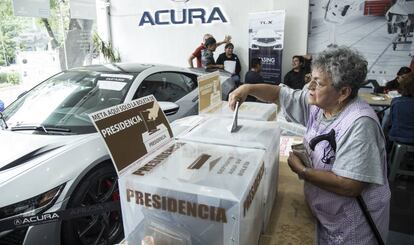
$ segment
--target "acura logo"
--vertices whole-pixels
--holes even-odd
[[[14,221],[14,225],[18,226],[22,224],[22,221],[19,219],[15,219]]]

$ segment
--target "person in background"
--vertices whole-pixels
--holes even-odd
[[[392,99],[390,112],[391,118],[391,128],[389,132],[389,140],[393,142],[395,141],[401,143],[414,144],[414,79],[414,74],[410,73],[409,75],[399,80],[399,92],[401,95],[401,97],[397,97]]]
[[[206,69],[223,69],[225,65],[221,64],[216,64],[214,57],[214,51],[216,50],[217,44],[216,39],[215,41],[214,37],[209,37],[205,42],[205,47],[207,47],[203,50],[202,51],[202,57],[201,59],[202,63],[202,67]]]
[[[358,90],[364,83],[367,73],[367,61],[357,52],[345,46],[324,50],[312,61],[312,79],[308,87],[302,90],[295,90],[287,87],[267,84],[246,84],[233,91],[229,97],[229,107],[234,110],[236,102],[243,102],[248,94],[269,102],[278,102],[288,119],[308,127],[304,137],[303,144],[311,162],[310,166],[305,166],[301,159],[294,153],[290,152],[288,164],[292,171],[304,180],[304,189],[306,201],[317,220],[317,244],[324,245],[338,244],[345,245],[366,245],[377,244],[377,239],[386,241],[389,227],[390,189],[388,185],[385,146],[384,137],[376,114],[373,110],[365,101],[358,97]],[[363,213],[360,205],[363,201],[366,205],[366,210],[372,218],[373,223],[367,221],[367,217]],[[372,230],[375,226],[381,235],[377,237]]]
[[[264,83],[264,79],[261,74],[260,75],[262,69],[261,60],[260,58],[252,58],[250,64],[250,70],[245,74],[245,78],[244,83],[249,84]]]
[[[390,81],[386,83],[385,88],[385,90],[391,91],[396,90],[398,90],[399,86],[399,81],[405,77],[406,77],[407,74],[411,73],[411,69],[408,67],[404,67],[406,66],[402,67],[401,67],[397,73],[397,77],[393,80]]]
[[[393,91],[398,90],[399,84],[399,80],[400,80],[408,75],[407,74],[411,73],[411,69],[408,67],[404,67],[401,67],[397,73],[397,74],[396,78],[388,82],[387,82],[385,86],[382,86],[374,90],[375,93],[388,93],[389,91]]]
[[[4,103],[1,99],[0,101],[0,111],[1,113],[4,109]]]
[[[231,43],[227,43],[225,46],[225,52],[219,55],[219,56],[216,61],[216,64],[221,65],[219,64],[224,65],[224,62],[227,61],[234,61],[235,63],[235,70],[233,74],[232,73],[232,78],[238,88],[239,84],[240,86],[240,74],[241,68],[240,61],[237,55],[233,53],[234,47],[235,46]]]
[[[264,80],[264,79],[261,74],[262,67],[260,58],[252,58],[250,64],[250,70],[245,74],[245,78],[244,83],[247,84],[254,84],[265,83]],[[254,102],[259,101],[255,97],[248,95],[246,99],[246,101]]]
[[[305,84],[305,73],[306,75],[304,68],[304,60],[303,56],[298,56],[296,55],[292,57],[292,70],[291,70],[285,75],[283,83],[289,87],[295,89],[302,89]]]
[[[197,62],[196,68],[201,68],[202,66],[201,60],[202,52],[206,47],[205,46],[205,42],[208,38],[213,37],[212,35],[207,33],[203,37],[203,43],[200,44],[200,46],[198,46],[190,56],[188,59],[188,61],[189,67],[193,68],[194,67],[193,63],[193,59],[196,58]],[[217,43],[217,46],[219,46],[225,43],[231,42],[230,41],[232,36],[226,35],[223,41]]]

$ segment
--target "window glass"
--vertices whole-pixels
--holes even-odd
[[[96,21],[91,19],[79,19],[71,18],[70,1],[50,0],[50,16],[46,18],[23,16],[15,16],[12,0],[1,0],[0,10],[0,98],[7,107],[19,94],[30,89],[51,76],[63,70],[86,65],[102,63],[108,63],[107,59],[100,52],[103,48],[104,41],[96,33]],[[30,5],[32,1],[25,1]]]
[[[135,95],[134,94],[134,99],[153,94],[158,101],[164,101],[175,102],[196,88],[197,86],[196,82],[190,77],[184,74],[177,73],[171,72],[162,72],[160,73],[156,73],[147,77],[141,84],[138,89]]]

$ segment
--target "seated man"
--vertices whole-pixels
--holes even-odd
[[[234,61],[235,63],[235,69],[232,75],[232,78],[235,82],[237,87],[238,86],[240,85],[240,74],[241,68],[240,61],[237,55],[233,53],[234,45],[231,43],[227,43],[225,46],[225,52],[219,55],[219,56],[216,61],[216,64],[220,64],[224,65],[224,62],[227,61]]]
[[[205,41],[205,45],[206,49],[205,48],[202,52],[201,62],[202,60],[202,67],[206,69],[213,69],[217,68],[222,69],[224,68],[224,65],[215,63],[214,54],[215,49],[216,51],[217,44],[216,40],[212,37],[210,37]]]
[[[305,71],[303,67],[304,65],[304,60],[303,56],[298,56],[296,55],[292,57],[292,70],[291,70],[285,75],[283,83],[289,87],[295,89],[302,89],[305,84]]]
[[[4,104],[2,100],[0,100],[0,111],[1,113],[4,109]]]
[[[245,74],[245,78],[244,83],[248,84],[252,84],[265,83],[264,79],[260,74],[262,67],[260,58],[253,58],[251,61],[250,67],[251,67],[249,71]],[[255,97],[248,95],[246,101],[252,101],[254,102],[258,100]]]

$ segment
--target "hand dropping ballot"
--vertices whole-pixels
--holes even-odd
[[[241,125],[238,125],[238,115],[239,103],[237,100],[233,116],[233,120],[231,125],[230,126],[229,124],[228,131],[230,131],[230,133],[234,133],[238,131],[241,127]]]

